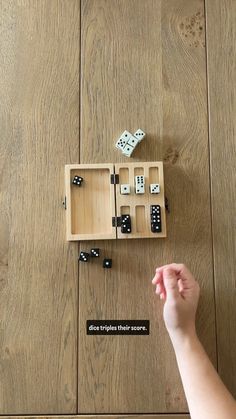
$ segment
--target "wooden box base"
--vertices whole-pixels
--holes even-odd
[[[73,164],[65,166],[66,213],[66,234],[67,240],[80,240],[117,239],[145,238],[149,237],[157,238],[166,237],[166,222],[164,188],[163,162],[137,162],[135,163],[109,164]],[[162,228],[161,232],[155,233],[151,232],[150,213],[150,205],[160,205],[161,211]],[[131,215],[132,231],[130,234],[123,234],[119,226],[115,226],[118,217],[125,214]],[[145,177],[145,193],[139,195],[135,193],[135,176],[142,175]],[[160,186],[160,193],[156,194],[150,194],[150,184],[158,183]],[[130,195],[125,195],[121,194],[121,184],[130,184]],[[73,184],[73,180],[76,175],[84,178],[81,186]],[[119,183],[112,184],[111,179],[114,174],[118,175]]]

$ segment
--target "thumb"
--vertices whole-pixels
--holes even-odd
[[[165,289],[166,289],[167,299],[176,300],[180,298],[179,290],[178,285],[177,278],[175,273],[176,272],[169,268],[163,270],[163,278]]]

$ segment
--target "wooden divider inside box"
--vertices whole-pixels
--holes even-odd
[[[116,231],[112,226],[112,218],[115,214],[114,186],[109,182],[114,170],[114,164],[94,164],[75,165],[66,165],[65,171],[67,217],[67,240],[81,240],[104,239],[116,239]],[[84,179],[81,186],[71,183],[76,175]]]
[[[131,234],[122,234],[120,228],[118,228],[117,235],[118,238],[127,238],[166,237],[166,223],[165,204],[164,187],[163,166],[163,162],[153,162],[141,163],[137,162],[135,163],[128,163],[116,164],[115,167],[116,174],[119,174],[119,184],[116,185],[116,200],[117,216],[121,216],[123,214],[128,214],[131,216],[132,232]],[[150,212],[150,205],[160,205],[161,209],[162,231],[159,233],[154,233],[151,231]],[[145,194],[135,194],[135,176],[139,175],[144,175],[145,179]],[[160,185],[160,194],[150,194],[150,184],[158,184]],[[130,195],[122,195],[120,192],[122,184],[130,184]]]

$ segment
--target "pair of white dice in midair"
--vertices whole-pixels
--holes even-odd
[[[145,133],[140,129],[138,129],[133,135],[129,132],[126,130],[122,133],[119,139],[116,143],[116,148],[120,149],[125,156],[130,158],[136,146],[144,139],[145,135]]]
[[[143,175],[137,175],[139,176],[135,176],[135,193],[138,194],[144,194],[145,192],[145,179]],[[130,194],[130,185],[128,184],[121,184],[120,194],[125,195]],[[150,190],[151,194],[159,194],[160,192],[160,185],[158,184],[150,184]]]

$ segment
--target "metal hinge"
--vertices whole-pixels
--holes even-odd
[[[111,174],[111,182],[109,183],[114,184],[119,184],[119,175],[117,174]]]
[[[66,202],[66,197],[65,195],[64,201],[62,203],[63,207],[64,205],[65,211],[67,209]]]
[[[112,226],[115,227],[120,227],[121,225],[121,217],[117,216],[119,217],[114,216],[116,217],[112,217]]]

